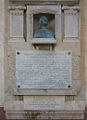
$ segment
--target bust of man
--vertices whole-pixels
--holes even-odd
[[[46,16],[41,16],[40,19],[40,23],[41,29],[35,31],[34,36],[34,38],[54,38],[54,36],[53,32],[49,31],[47,27],[48,27],[48,20]]]

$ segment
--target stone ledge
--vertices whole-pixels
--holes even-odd
[[[9,41],[7,42],[25,42],[25,41],[24,37],[10,37]]]
[[[78,10],[79,12],[80,8],[79,6],[70,7],[68,6],[63,6],[62,9],[63,10]]]
[[[69,89],[65,90],[67,89],[60,90],[62,89],[58,90],[46,90],[48,89],[44,90],[36,90],[22,89],[16,89],[15,87],[14,91],[14,95],[31,95],[29,96],[34,95],[41,95],[46,96],[51,95],[49,96],[54,95],[52,96],[61,95],[61,96],[68,95],[75,96],[77,94],[75,90],[73,89]]]
[[[79,119],[84,120],[86,120],[82,118],[84,118],[84,112],[82,111],[6,111],[6,116],[7,120],[23,120],[21,119],[25,120],[26,119],[31,120],[29,116],[30,114],[31,116],[33,112],[33,114],[38,113],[40,114],[38,115],[36,120],[52,120],[50,119],[55,120],[81,120]],[[29,118],[26,118],[27,117]]]
[[[31,42],[33,45],[36,44],[56,44],[56,40],[53,38],[33,38],[35,39],[31,40]]]
[[[29,1],[33,2],[38,1],[51,1],[49,2],[54,1],[61,1],[59,2],[64,1],[62,2],[67,1],[74,2],[78,2],[78,0],[9,0],[10,2],[19,1],[20,2]]]

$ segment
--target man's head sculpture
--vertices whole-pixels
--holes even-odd
[[[53,32],[49,31],[47,27],[48,25],[48,20],[46,16],[41,16],[40,19],[40,23],[41,29],[35,31],[34,36],[34,38],[54,38],[54,36]]]
[[[40,23],[41,27],[45,26],[43,27],[48,26],[48,20],[46,16],[41,16],[40,19]]]

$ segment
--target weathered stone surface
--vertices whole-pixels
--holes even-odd
[[[10,13],[10,37],[23,37],[23,33],[24,21],[23,11],[21,10],[11,10]]]
[[[10,110],[8,111],[12,110],[16,111],[14,110],[20,110],[24,109],[24,105],[23,101],[6,101],[5,104],[5,110]],[[8,105],[9,103],[9,107]]]
[[[0,72],[0,77],[1,75],[0,79],[1,77],[0,82],[0,105],[1,107],[4,103],[4,45],[1,45],[0,43],[0,69],[1,67]]]
[[[4,56],[5,58],[4,54],[5,56],[4,52],[5,44],[4,46],[5,38],[5,1],[4,0],[0,0],[0,106],[4,106],[4,98],[5,96],[4,91],[5,81],[5,77],[4,70],[5,72],[4,65],[5,64],[4,61],[5,60]]]
[[[72,79],[75,80],[80,80],[81,78],[81,72],[80,67],[81,69],[80,61],[80,57],[78,56],[73,56],[72,61]]]
[[[52,96],[29,96],[31,97],[25,96],[24,99],[24,110],[64,110],[65,102],[65,97],[63,96],[54,96],[56,97]]]
[[[61,111],[59,110],[52,113],[44,111],[47,113],[40,113],[40,115],[36,118],[41,119],[49,119],[47,118],[54,119],[83,119],[84,102],[84,101],[81,101],[82,98],[84,100],[84,93],[85,95],[85,100],[87,105],[87,94],[86,96],[87,91],[87,87],[85,87],[85,93],[82,89],[82,87],[87,86],[87,79],[86,81],[87,75],[86,76],[87,71],[86,62],[87,62],[87,58],[85,57],[85,60],[83,56],[86,56],[87,48],[87,19],[87,1],[85,0],[84,10],[85,8],[85,22],[81,20],[82,18],[83,20],[83,13],[82,8],[79,12],[79,20],[80,20],[79,25],[79,38],[71,38],[65,39],[63,38],[64,34],[63,32],[64,28],[63,21],[63,10],[61,16],[59,13],[58,16],[55,11],[55,15],[56,14],[55,19],[56,19],[55,23],[56,27],[55,31],[57,43],[54,48],[55,51],[64,50],[62,51],[71,50],[72,52],[72,73],[73,71],[72,76],[73,80],[72,81],[72,85],[77,94],[75,94],[69,88],[69,91],[65,90],[54,90],[56,91],[48,90],[49,91],[43,90],[42,91],[36,90],[38,91],[32,90],[28,91],[30,90],[15,91],[18,93],[14,95],[21,95],[27,96],[26,95],[31,99],[31,95],[33,97],[37,95],[41,96],[41,95],[45,98],[46,96],[49,97],[48,100],[54,93],[53,99],[56,97],[54,96],[58,97],[60,96],[65,97],[65,95],[76,95],[75,97],[73,96],[73,100],[68,101],[64,100],[65,102],[65,107],[63,111]],[[26,39],[27,42],[23,42],[23,38],[20,38],[22,37],[16,39],[10,38],[10,41],[8,41],[9,30],[9,25],[10,24],[6,25],[7,33],[3,34],[2,34],[4,30],[3,29],[4,20],[1,22],[1,18],[3,18],[3,11],[4,10],[0,9],[0,23],[1,23],[0,30],[0,39],[1,43],[5,42],[3,40],[4,36],[6,36],[6,44],[8,48],[8,59],[9,64],[8,66],[8,68],[6,64],[5,68],[6,67],[9,69],[6,72],[7,75],[8,73],[8,77],[6,77],[5,85],[6,89],[5,93],[6,107],[6,117],[9,119],[18,119],[16,118],[23,119],[26,114],[26,112],[24,110],[24,104],[23,106],[24,100],[22,102],[17,99],[17,101],[15,101],[16,97],[14,96],[13,90],[15,82],[15,79],[14,79],[16,75],[15,72],[16,72],[15,67],[16,62],[15,53],[18,50],[31,50],[35,49],[32,45],[31,43],[31,38],[33,34],[32,29],[33,31],[33,21],[32,21],[33,15],[32,15],[35,11],[32,11],[30,15],[27,18],[28,21],[31,20],[31,23],[26,24],[31,33],[30,35],[28,30],[27,32],[28,36],[29,39]],[[9,5],[11,5],[17,7],[23,5],[23,6],[28,4],[28,6],[32,4],[31,8],[33,6],[35,6],[37,10],[37,8],[35,5],[39,6],[39,5],[44,7],[44,6],[48,4],[48,6],[53,6],[53,8],[48,10],[49,9],[41,10],[41,8],[37,11],[36,12],[36,13],[41,12],[49,12],[53,13],[50,10],[54,9],[55,10],[58,3],[58,5],[60,4],[68,6],[72,9],[73,6],[74,8],[77,6],[78,0],[55,0],[50,2],[50,0],[38,0],[38,2],[34,0],[26,0],[28,2],[25,2],[25,0],[14,0],[15,1],[19,1],[18,3],[14,2]],[[1,94],[0,100],[0,104],[2,100],[5,100],[1,97],[5,95],[3,94],[4,90],[3,89],[1,90],[0,88]],[[1,77],[0,81],[1,87],[4,88],[4,84],[3,77]],[[4,49],[1,51],[0,57],[1,55],[1,60],[3,64],[4,65],[2,56]],[[47,48],[47,46],[43,47],[43,46],[44,45],[40,46],[40,50],[43,49]],[[62,101],[61,103],[59,99],[58,104],[59,102],[61,107],[62,105]],[[84,6],[80,3],[79,2],[80,7],[83,7]],[[0,76],[2,76],[2,73],[3,69],[1,69],[1,73]],[[1,0],[0,3],[1,6],[3,2],[3,1]],[[6,58],[5,63],[8,64],[7,62],[7,58],[5,57]],[[85,31],[85,35],[81,33]],[[21,11],[21,7],[17,9],[19,10],[20,9]],[[73,30],[75,30],[74,32],[76,33],[76,29]],[[75,20],[73,16],[73,21]],[[86,41],[85,44],[84,43],[83,45],[84,41]],[[74,24],[73,27],[76,27]],[[26,12],[27,14],[27,10],[26,8]],[[61,26],[62,24],[62,28],[61,30]],[[0,66],[2,67],[2,63]],[[9,17],[8,13],[7,16]],[[27,102],[25,103],[28,103],[28,99]],[[83,0],[80,1],[83,2]],[[82,35],[83,37],[83,38],[81,37]],[[83,64],[83,65],[81,64],[82,62]],[[82,81],[86,80],[85,81],[85,82]],[[24,2],[19,2],[22,1]],[[68,21],[69,22],[72,20]],[[81,40],[78,39],[80,38]],[[51,100],[50,103],[52,100],[51,98]],[[29,105],[27,108],[28,109]],[[55,3],[55,7],[54,6]]]
[[[14,95],[30,95],[28,96],[33,95],[41,95],[50,96],[54,95],[55,96],[59,95],[63,96],[68,95],[72,96],[77,95],[77,89],[79,89],[79,86],[75,91],[75,87],[74,85],[74,89],[59,89],[55,90],[57,89],[53,90],[54,89],[48,90],[50,89],[46,90],[38,90],[34,89],[36,90],[22,89],[16,89],[15,87],[14,91]],[[78,82],[80,82],[79,80]],[[78,81],[74,80],[77,81],[75,83]]]
[[[85,105],[84,101],[70,101],[66,102],[65,106],[66,104],[66,110],[77,110],[75,111],[80,110],[85,110]]]
[[[84,112],[82,111],[52,111],[54,112],[50,111],[38,111],[40,112],[33,111],[35,112],[29,111],[30,112],[26,111],[16,111],[18,112],[14,111],[7,111],[6,114],[6,118],[9,119],[16,119],[14,120],[19,119],[20,119],[20,120],[24,118],[24,119],[27,118],[29,118],[27,119],[34,117],[31,115],[36,115],[36,117],[34,118],[41,119],[54,119],[52,120],[59,119],[65,119],[63,120],[67,119],[71,120],[72,118],[76,120],[76,119],[80,119],[79,120],[84,118]]]
[[[78,24],[79,24],[78,19],[79,21],[78,15],[78,11],[76,10],[64,10],[64,27],[65,31],[64,29],[65,32],[64,37],[68,38],[69,37],[78,37],[78,33],[79,29]]]

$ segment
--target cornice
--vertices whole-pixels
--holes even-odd
[[[9,0],[9,2],[47,2],[45,1],[50,2],[79,2],[79,0]]]
[[[79,6],[68,7],[70,6],[64,6],[63,5],[62,10],[78,10],[79,12],[80,8]]]
[[[11,10],[26,10],[26,7],[24,6],[8,6],[8,9]]]

